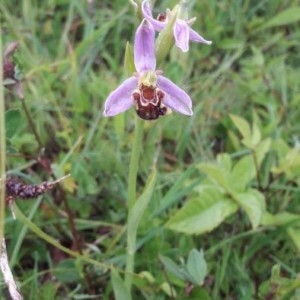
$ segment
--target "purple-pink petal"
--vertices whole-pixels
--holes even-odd
[[[153,27],[150,22],[145,19],[144,18],[140,25],[137,29],[135,36],[134,49],[134,61],[137,72],[142,72],[148,70],[155,70],[156,65],[155,46],[155,31]]]
[[[187,93],[176,85],[172,81],[161,75],[158,75],[157,80],[157,87],[162,90],[165,94],[165,97],[162,103],[171,109],[185,115],[191,115],[193,114],[192,109],[192,103],[191,99]]]
[[[142,2],[142,6],[141,7],[142,13],[144,17],[145,18],[150,22],[156,31],[162,31],[164,27],[165,27],[167,23],[165,22],[159,21],[153,18],[151,9],[150,4],[148,0],[146,0]]]
[[[132,93],[138,86],[138,81],[137,77],[133,76],[124,81],[121,85],[110,94],[105,102],[105,105],[104,116],[113,116],[123,112],[129,109],[133,104]]]
[[[189,26],[186,21],[185,21],[178,19],[177,19],[174,25],[174,34],[175,42],[176,46],[182,50],[183,52],[187,52],[189,49],[189,41],[190,37],[189,32],[190,29]]]
[[[212,41],[209,41],[205,39],[201,36],[195,31],[193,29],[189,28],[189,37],[191,41],[193,41],[201,43],[208,44],[208,45],[212,44]]]

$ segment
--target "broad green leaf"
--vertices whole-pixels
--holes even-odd
[[[240,206],[246,213],[252,225],[253,229],[257,228],[261,223],[262,218],[263,214],[265,211],[265,200],[263,194],[262,194],[256,190],[250,190],[246,193],[242,194],[238,194],[236,195],[236,199]]]
[[[231,172],[232,164],[231,158],[229,154],[225,153],[224,153],[217,155],[217,161],[218,167],[219,165],[222,169],[228,171],[226,172]]]
[[[193,283],[198,285],[202,285],[205,277],[207,273],[207,265],[205,260],[204,257],[203,250],[199,251],[196,249],[192,249],[189,254],[187,262],[187,270],[194,280]]]
[[[290,148],[286,142],[287,141],[285,141],[281,139],[277,139],[272,141],[272,150],[276,151],[276,153],[278,156],[279,160],[283,159],[287,154],[290,150]]]
[[[233,147],[236,151],[240,150],[240,140],[236,133],[233,131],[229,129],[227,134],[230,141]]]
[[[241,158],[234,166],[230,177],[229,184],[230,182],[230,187],[233,191],[240,192],[244,190],[247,186],[256,176],[257,171],[255,163],[253,153],[251,153]],[[254,150],[255,156],[257,163],[259,169],[263,161],[263,160],[270,149],[271,143],[271,139],[267,138],[267,139],[263,140],[256,146]]]
[[[221,187],[226,190],[228,190],[228,180],[227,182],[228,177],[228,173],[219,166],[211,163],[200,163],[198,167],[200,171],[206,174],[210,180]]]
[[[253,123],[252,126],[252,135],[251,142],[253,146],[257,145],[261,140],[261,133],[259,128],[257,124]]]
[[[231,174],[230,175],[230,187],[233,191],[240,192],[244,192],[246,188],[250,181],[254,179],[256,175],[256,171],[253,159],[253,157],[249,154],[240,159],[234,166]]]
[[[277,26],[287,25],[290,24],[300,21],[300,6],[294,6],[296,7],[291,7],[279,13],[268,21],[260,28],[259,27],[260,30]]]
[[[230,115],[230,117],[234,124],[241,134],[243,138],[243,142],[248,148],[251,143],[251,129],[249,123],[244,119],[236,115]]]
[[[214,188],[209,188],[205,190],[196,198],[191,199],[167,222],[165,226],[170,229],[188,234],[200,234],[211,231],[223,222],[228,216],[233,214],[238,208],[237,204],[231,200],[227,198],[218,190]]]
[[[255,151],[257,159],[258,166],[260,167],[266,155],[269,151],[271,146],[271,139],[269,138],[265,138],[267,139],[262,140],[256,147],[254,151]]]
[[[277,167],[274,167],[271,171],[276,174],[284,173],[290,178],[292,178],[300,175],[300,149],[297,147],[290,149],[286,155],[286,156],[281,159]]]
[[[114,295],[116,297],[113,299],[118,300],[132,300],[131,296],[124,282],[118,273],[115,269],[112,269],[111,272],[111,277]]]
[[[267,226],[287,226],[295,224],[300,224],[300,215],[287,212],[285,212],[279,213],[274,215],[268,212],[265,212],[262,219],[262,225]]]

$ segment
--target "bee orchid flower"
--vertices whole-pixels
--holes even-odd
[[[116,89],[108,96],[105,103],[104,116],[113,116],[123,112],[135,106],[137,114],[143,119],[149,120],[158,118],[166,114],[168,108],[185,115],[192,115],[192,102],[188,94],[169,79],[162,75],[162,71],[156,70],[155,41],[155,29],[148,20],[144,19],[138,27],[135,35],[134,48],[134,63],[137,72],[127,79]]]
[[[190,27],[194,22],[197,18],[193,18],[188,20],[180,17],[184,14],[184,10],[180,5],[178,15],[176,19],[173,29],[173,33],[176,46],[182,50],[183,52],[187,52],[189,49],[189,41],[192,41],[209,45],[213,43],[205,39]],[[144,0],[141,7],[143,16],[145,18],[152,24],[156,31],[161,32],[166,26],[171,18],[171,11],[167,10],[166,14],[160,14],[157,20],[153,18],[149,0]]]

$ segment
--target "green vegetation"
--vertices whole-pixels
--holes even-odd
[[[205,300],[232,299],[272,299],[293,300],[300,299],[300,83],[300,4],[298,0],[224,1],[191,1],[191,15],[198,18],[192,27],[214,43],[210,46],[191,42],[189,52],[185,54],[174,48],[161,66],[165,75],[188,92],[193,100],[194,115],[189,117],[174,113],[152,121],[139,121],[142,131],[136,188],[127,186],[135,174],[128,175],[132,150],[136,137],[134,108],[113,118],[102,117],[105,99],[127,75],[123,67],[127,41],[132,45],[135,30],[139,22],[129,1],[84,1],[80,0],[18,1],[0,0],[0,15],[3,49],[9,42],[18,41],[19,47],[13,58],[23,75],[24,101],[12,90],[5,89],[5,113],[0,113],[1,123],[6,121],[6,175],[17,177],[27,184],[37,184],[72,174],[49,192],[33,200],[15,199],[16,221],[7,209],[5,220],[5,235],[11,267],[24,299],[159,299],[201,299]],[[156,2],[154,14],[173,6],[178,2],[169,0]],[[134,199],[128,212],[127,191]],[[129,272],[128,262],[134,259],[134,273]],[[129,253],[137,248],[133,258]]]

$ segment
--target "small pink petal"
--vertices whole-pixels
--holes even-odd
[[[201,36],[195,31],[193,29],[189,28],[189,32],[190,40],[196,42],[207,44],[209,45],[212,44],[212,41],[209,41],[205,39]]]
[[[191,99],[187,93],[176,85],[172,81],[161,75],[156,76],[158,79],[157,84],[158,88],[162,90],[165,94],[165,97],[162,103],[171,109],[185,115],[191,115],[193,114],[192,109],[192,103]]]
[[[155,31],[153,27],[150,22],[144,19],[140,25],[137,29],[135,36],[134,49],[134,61],[137,72],[141,72],[147,70],[155,70],[156,65],[155,46]]]
[[[185,21],[178,19],[177,19],[174,25],[174,34],[175,42],[176,46],[182,50],[183,52],[187,52],[189,49],[189,41],[190,37],[189,32],[190,29],[188,25]]]
[[[105,102],[105,107],[103,115],[106,116],[113,116],[123,112],[127,110],[134,104],[132,98],[132,93],[138,86],[138,80],[136,77],[132,76],[124,81],[122,84],[109,95]]]
[[[142,10],[143,17],[147,19],[152,25],[156,31],[162,31],[164,27],[165,27],[167,23],[166,22],[162,22],[157,20],[153,18],[151,9],[150,4],[148,0],[146,0],[142,2],[141,10]]]

